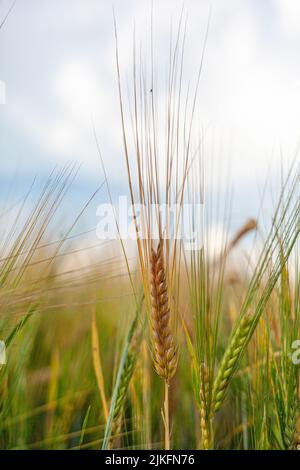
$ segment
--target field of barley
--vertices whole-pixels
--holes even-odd
[[[71,163],[56,167],[35,191],[30,183],[27,193],[17,200],[13,194],[1,205],[0,218],[0,360],[0,449],[40,449],[106,449],[292,450],[300,448],[300,395],[299,385],[300,351],[300,166],[299,153],[287,167],[283,158],[279,184],[275,192],[266,184],[259,213],[246,213],[240,226],[233,224],[231,190],[229,183],[226,197],[206,190],[206,182],[218,172],[218,164],[213,165],[203,150],[204,133],[198,130],[197,109],[209,30],[204,31],[201,54],[197,56],[194,80],[185,80],[185,42],[188,30],[182,13],[168,43],[169,52],[166,75],[162,76],[153,56],[153,45],[150,27],[150,53],[143,56],[135,39],[132,43],[130,78],[123,76],[118,24],[114,17],[114,57],[118,109],[115,132],[121,135],[124,191],[113,188],[106,170],[109,156],[102,153],[95,126],[94,141],[98,159],[99,186],[90,188],[90,198],[66,204],[74,181],[80,177],[79,164]],[[125,233],[118,210],[113,210],[106,222],[88,229],[81,222],[98,204],[100,195],[105,204],[114,207],[116,198],[125,195],[131,208],[130,226]],[[226,229],[218,241],[212,234],[210,226],[217,217]],[[272,211],[264,209],[264,201],[272,198]],[[113,225],[113,235],[107,235],[106,224]]]
[[[226,268],[230,257],[244,238],[258,236],[260,228],[255,220],[248,220],[231,240],[224,240],[224,246],[217,258],[206,257],[205,243],[200,250],[186,252],[179,242],[147,239],[140,242],[141,257],[133,267],[126,254],[107,248],[89,267],[66,269],[60,258],[75,256],[68,233],[61,239],[48,238],[47,232],[52,214],[70,175],[61,173],[49,179],[32,213],[20,229],[13,225],[7,228],[7,237],[3,239],[3,253],[1,261],[1,335],[6,345],[6,364],[1,366],[1,401],[0,440],[2,449],[171,449],[294,449],[299,445],[298,415],[299,411],[299,273],[297,243],[299,232],[299,195],[295,196],[299,172],[281,200],[270,230],[253,267],[248,259],[249,253],[244,253],[245,258],[234,270]]]

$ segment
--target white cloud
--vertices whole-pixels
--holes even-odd
[[[291,37],[300,37],[300,31],[299,27],[300,23],[300,4],[299,0],[276,0],[277,11],[278,19],[279,23],[286,34]]]
[[[92,174],[99,162],[91,122],[93,117],[109,174],[114,183],[124,179],[124,165],[117,92],[111,2],[74,2],[74,8],[70,8],[70,0],[50,2],[47,10],[36,8],[35,2],[30,3],[34,16],[27,15],[26,26],[22,22],[23,5],[16,12],[21,38],[32,33],[31,42],[43,40],[43,57],[47,57],[48,49],[52,51],[50,58],[41,64],[34,48],[26,48],[29,64],[26,71],[29,84],[28,88],[16,87],[16,94],[5,111],[16,136],[19,131],[25,132],[33,146],[38,146],[42,162],[53,158],[59,161],[72,158],[83,162]],[[249,182],[256,175],[264,175],[274,149],[282,145],[285,155],[291,153],[298,143],[300,132],[300,66],[296,65],[296,61],[277,54],[278,43],[272,45],[266,37],[266,20],[250,0],[215,0],[203,73],[199,94],[199,110],[197,128],[203,125],[210,129],[206,143],[205,154],[208,160],[218,150],[218,158],[231,162],[233,182],[240,185]],[[121,69],[125,84],[132,71],[132,32],[135,19],[137,40],[149,44],[151,0],[133,0],[125,3],[117,0],[115,4],[120,49]],[[209,1],[187,0],[185,4],[188,17],[186,52],[186,82],[196,77],[207,20]],[[166,57],[169,45],[169,28],[171,15],[175,26],[183,4],[181,0],[156,0],[154,4],[154,21],[157,49],[158,71],[163,80],[167,66]],[[299,47],[299,38],[296,33],[299,24],[300,2],[291,0],[276,0],[277,18],[281,25],[293,38],[293,45]],[[9,71],[17,57],[13,54],[6,59],[5,68]],[[39,95],[35,96],[35,87],[40,90],[45,101],[42,106]],[[59,46],[53,55],[53,37]],[[277,21],[270,16],[274,29],[278,28]],[[281,49],[288,47],[279,36]],[[51,15],[46,20],[46,11]],[[112,27],[103,27],[110,22]],[[145,60],[151,59],[146,53]]]

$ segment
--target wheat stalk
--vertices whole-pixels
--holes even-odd
[[[107,422],[108,416],[108,408],[106,396],[105,391],[104,379],[99,344],[99,340],[96,321],[96,314],[94,309],[92,316],[91,330],[92,348],[92,352],[93,364],[98,387],[103,409],[103,412],[106,423]]]

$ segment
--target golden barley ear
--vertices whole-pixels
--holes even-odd
[[[230,242],[229,249],[231,249],[235,247],[243,237],[253,230],[257,230],[258,226],[257,221],[256,219],[249,219],[236,234],[232,241]]]
[[[156,371],[158,375],[169,383],[176,371],[177,367],[177,351],[172,330],[168,293],[168,289],[164,264],[164,258],[162,241],[160,241],[156,250],[151,248],[150,265],[151,271],[150,286],[151,308],[151,321],[153,352],[153,358]]]

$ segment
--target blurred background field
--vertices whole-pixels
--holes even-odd
[[[4,228],[1,264],[1,336],[7,343],[7,364],[1,368],[1,400],[0,443],[2,449],[97,449],[102,447],[109,408],[127,334],[135,315],[136,306],[124,260],[117,242],[102,241],[91,250],[78,247],[78,237],[83,244],[85,233],[76,232],[76,224],[72,229],[75,235],[68,231],[56,239],[56,221],[51,214],[61,190],[67,188],[70,174],[63,169],[49,179],[35,209],[19,230],[16,223]],[[299,331],[299,284],[298,249],[296,244],[288,265],[282,260],[278,279],[237,373],[231,382],[224,405],[215,420],[215,448],[285,448],[280,412],[280,405],[288,410],[291,403],[286,394],[291,338],[297,338]],[[228,345],[230,335],[237,321],[254,272],[259,259],[256,255],[249,261],[254,246],[258,251],[264,236],[256,222],[250,219],[232,239],[222,241],[226,252],[226,263],[221,251],[212,251],[204,268],[206,303],[212,317],[218,312],[220,319],[216,361],[220,362]],[[178,324],[179,359],[178,370],[171,384],[170,414],[172,425],[172,444],[174,448],[201,448],[201,418],[194,365],[190,341],[197,347],[205,342],[193,313],[193,298],[189,289],[189,276],[182,265],[179,306],[184,322],[180,317]],[[146,327],[122,407],[121,426],[110,445],[119,448],[163,448],[163,427],[160,411],[163,392],[160,380],[152,366],[148,328]],[[248,309],[255,311],[270,277],[275,273],[270,259],[267,271],[256,286],[255,301]],[[141,279],[135,250],[131,249],[131,273],[137,293],[141,290]],[[292,432],[295,446],[297,426]],[[146,313],[142,307],[140,323]],[[92,341],[93,333],[100,350]],[[102,375],[103,383],[99,382],[99,369]],[[275,377],[272,371],[274,367],[278,367]],[[282,223],[283,234],[288,228]],[[296,418],[297,409],[292,409]],[[279,389],[283,395],[277,396]]]

